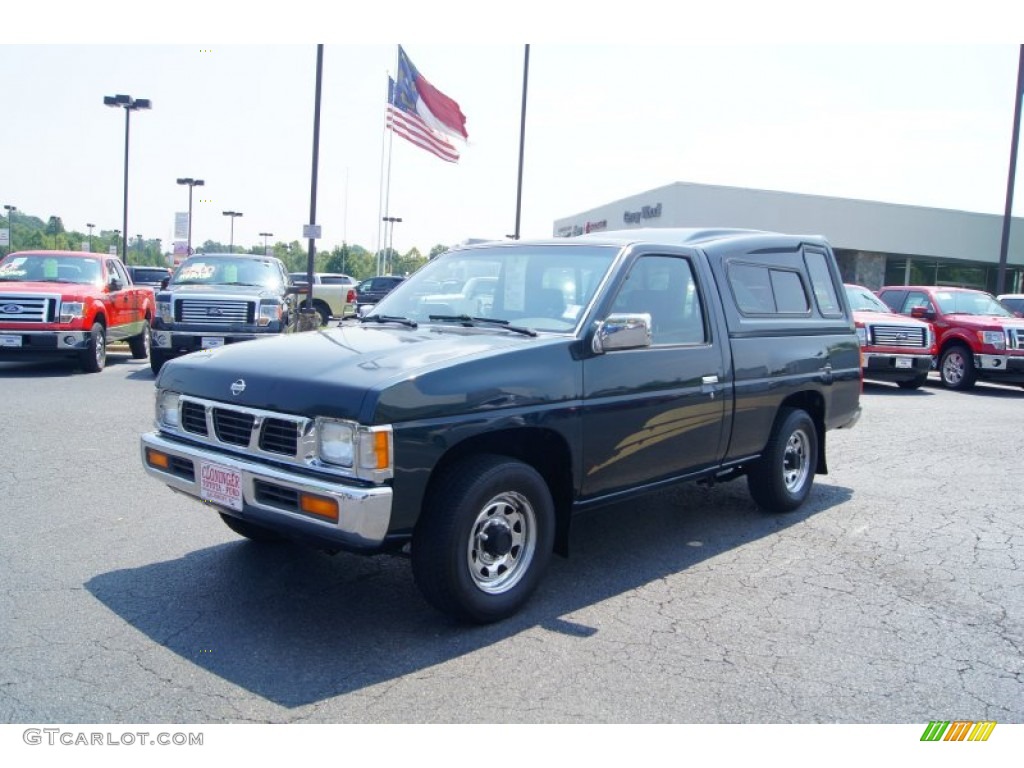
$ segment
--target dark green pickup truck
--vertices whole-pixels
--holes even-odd
[[[566,553],[573,514],[682,481],[719,481],[746,476],[753,499],[768,512],[786,512],[801,505],[811,490],[814,474],[826,472],[826,431],[854,425],[860,414],[861,373],[857,335],[830,246],[819,237],[736,230],[662,230],[612,232],[567,239],[481,244],[449,251],[429,262],[363,317],[334,328],[199,352],[166,363],[157,380],[157,429],[141,437],[142,462],[149,475],[212,506],[233,530],[252,539],[294,538],[326,550],[409,552],[417,585],[434,606],[463,620],[497,621],[517,611],[535,589],[553,552]],[[484,277],[491,293],[474,304],[487,314],[467,314],[444,297],[461,295],[454,285]]]

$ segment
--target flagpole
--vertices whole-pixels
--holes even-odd
[[[385,115],[385,121],[382,136],[382,142],[378,204],[377,231],[377,239],[375,253],[375,274],[380,275],[381,233],[381,227],[383,222],[384,190],[384,170],[386,143],[386,138],[388,134],[387,110],[386,106]],[[388,92],[390,97],[390,74],[388,74],[389,87]]]
[[[514,235],[513,239],[518,240],[520,236],[521,202],[523,173],[527,93],[529,65],[529,44],[525,44],[521,116],[521,124],[518,169],[518,178]]]

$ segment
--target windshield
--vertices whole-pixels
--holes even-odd
[[[566,332],[575,329],[618,252],[618,248],[606,246],[509,244],[485,248],[446,252],[435,258],[398,286],[379,303],[369,315],[407,318],[418,323],[450,324],[457,317],[489,319],[539,331]]]
[[[934,292],[934,297],[942,313],[947,314],[987,315],[1006,317],[1013,317],[1010,313],[989,294],[981,292],[967,291],[940,291]]]
[[[0,263],[0,281],[8,281],[75,283],[102,286],[102,271],[99,259],[93,258],[44,254],[28,254],[26,255],[12,255],[5,258]]]
[[[889,313],[892,311],[881,300],[867,289],[859,286],[855,286],[845,285],[846,294],[853,310],[856,311],[871,311],[878,312]]]
[[[260,286],[275,289],[281,288],[283,279],[282,273],[273,261],[256,258],[250,259],[236,257],[203,255],[189,258],[178,267],[169,285],[203,284]]]

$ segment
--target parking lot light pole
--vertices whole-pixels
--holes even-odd
[[[383,220],[386,224],[390,223],[390,233],[387,239],[387,253],[385,257],[385,274],[388,274],[387,267],[387,258],[392,257],[392,267],[393,265],[393,236],[394,224],[403,222],[401,217],[392,217],[384,217]]]
[[[11,253],[14,251],[13,236],[13,216],[16,206],[6,204],[3,206],[7,213],[9,234],[8,245],[8,252]]]
[[[193,190],[195,186],[203,186],[205,182],[201,179],[185,178],[177,178],[177,184],[182,185],[188,185],[189,189],[188,224],[187,243],[187,255],[192,255],[192,249],[191,245],[192,235],[192,214],[193,208],[192,204],[193,196]]]
[[[150,99],[133,99],[130,95],[119,94],[115,96],[104,96],[104,105],[125,110],[125,135],[124,168],[123,231],[125,235],[122,241],[122,248],[121,259],[123,263],[127,263],[127,254],[126,249],[128,226],[127,228],[128,214],[128,184],[130,116],[132,111],[143,109],[151,109],[152,105]]]
[[[260,235],[264,237],[265,255],[268,255],[268,251],[267,238],[273,236],[273,233],[265,232],[261,232]]]
[[[88,238],[89,247],[89,251],[92,252],[92,248],[93,230],[95,225],[91,223],[87,223],[86,225],[89,231]]]
[[[239,217],[243,215],[241,212],[231,211],[223,211],[223,215],[230,217],[231,223],[231,232],[230,239],[229,252],[233,253],[233,238],[234,222],[235,218]]]

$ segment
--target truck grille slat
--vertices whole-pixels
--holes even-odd
[[[288,456],[294,456],[297,450],[298,434],[297,426],[294,422],[272,419],[266,419],[263,424],[259,440],[259,447],[263,450]]]
[[[875,325],[871,327],[873,345],[879,346],[913,348],[924,348],[926,344],[926,332],[924,328]]]
[[[0,294],[0,319],[12,322],[37,323],[56,322],[56,313],[57,299],[49,296],[36,294]]]
[[[235,445],[248,446],[256,418],[251,414],[238,412],[222,408],[214,408],[212,413],[215,432],[218,439],[223,442]]]
[[[204,299],[183,299],[175,304],[175,320],[179,322],[218,326],[227,326],[245,324],[252,324],[255,320],[255,308],[253,302]]]
[[[202,406],[196,403],[188,401],[182,402],[181,417],[181,421],[182,427],[185,431],[204,436],[208,434],[206,419],[206,409]]]

